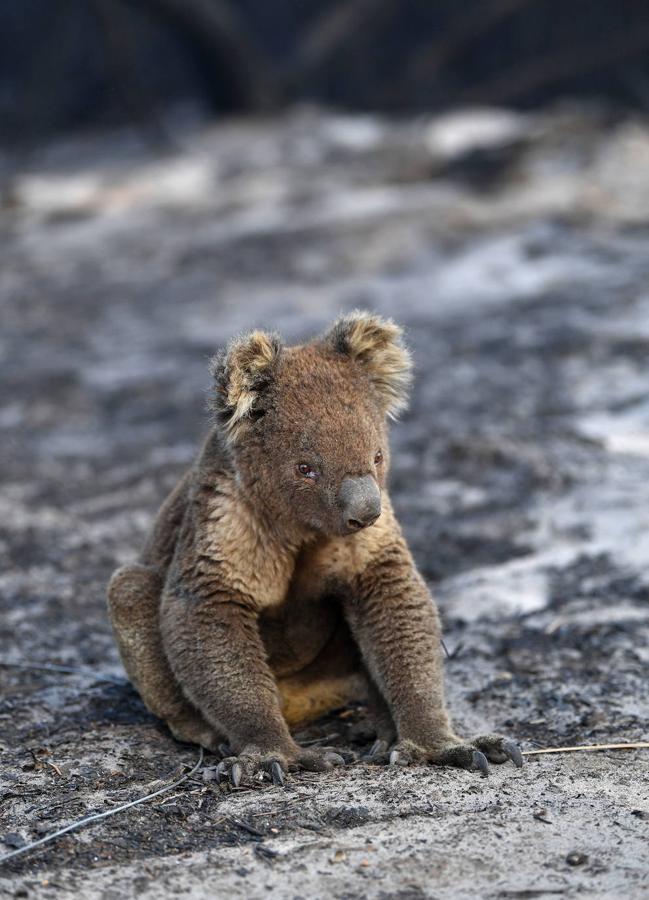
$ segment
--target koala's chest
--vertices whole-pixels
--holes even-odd
[[[247,585],[250,593],[254,595],[259,608],[271,619],[312,619],[315,627],[322,617],[315,609],[330,608],[332,595],[340,593],[352,580],[355,562],[349,553],[328,546],[326,551],[322,548],[302,550],[293,560],[284,559],[274,547],[264,551],[241,554],[230,576],[234,580],[239,579]]]
[[[298,556],[287,591],[286,601],[300,602],[300,598],[309,598],[313,600],[328,596],[345,594],[352,590],[355,577],[366,567],[368,558],[366,542],[353,538],[334,538],[306,546]]]
[[[373,547],[383,530],[381,521],[366,533],[344,538],[329,538],[304,546],[297,555],[263,530],[250,510],[226,497],[212,499],[201,530],[200,551],[202,558],[208,560],[219,578],[231,587],[252,598],[260,611],[276,610],[288,604],[308,604],[334,592],[339,593],[350,587],[356,575],[368,565],[373,554]]]
[[[200,533],[199,548],[201,558],[205,560],[214,577],[229,587],[252,599],[259,610],[279,606],[286,597],[294,567],[292,554],[272,540],[262,529],[246,507],[218,498],[211,503]]]
[[[345,586],[340,583],[346,570],[342,560],[311,548],[299,554],[284,596],[279,603],[264,608],[260,618],[260,629],[271,667],[278,676],[286,676],[301,671],[316,659],[336,634],[341,616],[340,595]]]

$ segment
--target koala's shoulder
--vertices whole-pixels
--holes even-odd
[[[285,596],[294,566],[294,554],[287,548],[281,545],[263,525],[237,490],[232,476],[220,476],[211,485],[203,485],[195,499],[198,508],[195,518],[195,543],[200,558],[219,581],[225,586],[252,600],[259,609],[281,603]]]

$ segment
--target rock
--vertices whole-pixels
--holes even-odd
[[[13,849],[18,849],[26,845],[27,842],[23,836],[19,834],[14,832],[10,832],[5,835],[2,840],[5,845]]]

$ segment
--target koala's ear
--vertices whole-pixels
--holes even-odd
[[[271,382],[282,345],[279,336],[259,331],[255,331],[232,340],[225,351],[212,359],[210,367],[214,380],[214,392],[211,406],[224,426],[230,439],[235,440],[249,423],[263,415],[263,393]]]
[[[402,329],[391,320],[360,311],[356,311],[338,319],[324,337],[324,341],[330,348],[355,360],[364,367],[382,402],[386,414],[393,418],[407,406],[408,390],[411,381],[412,363],[410,355],[402,340]]]

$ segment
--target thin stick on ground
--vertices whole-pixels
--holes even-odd
[[[68,666],[53,664],[43,664],[19,662],[12,662],[0,660],[0,668],[12,668],[30,671],[40,671],[82,675],[93,679],[99,681],[122,685],[127,684],[126,679],[119,676],[114,676],[104,673],[98,673],[89,668]]]
[[[17,849],[0,858],[0,865],[20,855],[30,852],[36,848],[50,842],[67,833],[97,821],[110,817],[128,809],[148,801],[178,786],[194,775],[203,764],[204,752],[201,747],[198,760],[192,769],[175,781],[149,794],[106,811],[85,817],[38,840]]]
[[[522,755],[527,756],[573,752],[582,752],[606,750],[648,749],[649,749],[649,742],[631,742],[629,743],[617,743],[586,745],[581,745],[561,747],[556,747],[524,751]]]

